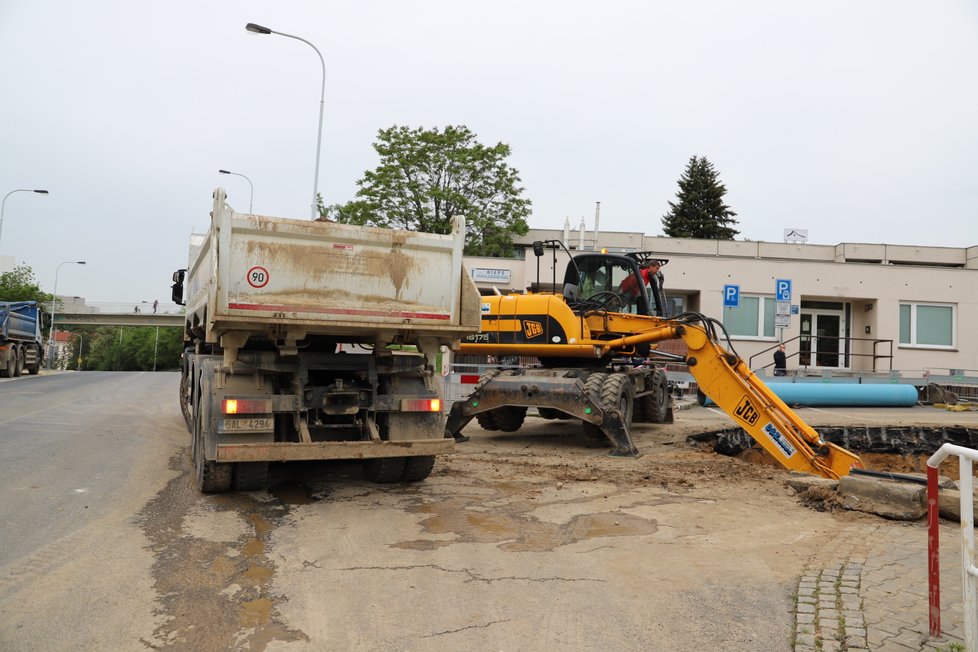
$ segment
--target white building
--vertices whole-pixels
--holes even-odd
[[[959,248],[856,243],[825,245],[648,237],[641,233],[616,232],[580,235],[576,232],[569,238],[571,254],[603,248],[610,252],[650,251],[669,261],[663,269],[666,293],[673,305],[672,315],[691,310],[722,321],[738,354],[755,370],[772,366],[772,352],[778,341],[786,342],[789,367],[820,375],[834,372],[887,373],[895,370],[906,376],[978,376],[978,246]],[[529,247],[534,240],[566,240],[564,231],[534,229],[516,242],[526,251],[523,260],[467,257],[466,262],[481,291],[522,291],[537,278],[538,261]],[[540,282],[562,281],[568,257],[559,253],[555,269],[550,251],[539,260]],[[736,293],[740,305],[725,307],[725,290],[728,304]],[[776,281],[789,281],[781,286],[781,303],[776,295]]]

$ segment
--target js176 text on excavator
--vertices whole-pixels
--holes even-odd
[[[516,369],[485,370],[470,397],[452,405],[445,432],[463,442],[461,431],[474,417],[485,430],[512,432],[522,427],[527,409],[533,407],[545,419],[580,419],[588,436],[610,440],[615,456],[637,456],[639,452],[630,433],[632,422],[672,423],[672,399],[662,364],[671,361],[686,364],[699,389],[719,406],[785,468],[836,479],[863,465],[857,455],[824,440],[761,381],[736,354],[721,322],[695,312],[669,317],[659,267],[667,262],[651,252],[568,254],[570,258],[562,284],[551,283],[547,292],[539,280],[526,293],[481,297],[481,332],[462,338],[460,353],[500,356],[536,356],[540,365]],[[680,338],[689,350],[685,357],[656,351],[656,342]],[[564,247],[557,241],[534,242],[533,251],[539,260],[550,249],[556,270],[557,251]]]

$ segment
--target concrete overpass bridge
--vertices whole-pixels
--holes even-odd
[[[182,327],[184,323],[184,312],[182,307],[173,305],[161,306],[154,310],[151,302],[112,302],[84,303],[61,297],[54,316],[55,327],[64,330],[66,326],[79,325],[112,326],[145,326]]]

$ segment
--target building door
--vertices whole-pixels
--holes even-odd
[[[838,369],[848,368],[846,314],[843,303],[827,302],[803,302],[800,313],[799,365],[821,368]]]

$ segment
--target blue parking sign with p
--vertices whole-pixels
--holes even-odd
[[[723,292],[724,300],[723,307],[739,307],[739,285],[724,285]]]
[[[792,281],[785,279],[776,279],[776,301],[790,301],[792,292]]]

